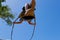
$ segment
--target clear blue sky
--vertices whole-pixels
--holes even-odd
[[[35,13],[36,17],[36,22],[37,22],[35,34],[32,40],[60,40],[60,0],[36,0],[36,9]],[[30,36],[31,38],[32,29],[33,31],[33,26],[30,25],[26,22],[21,23],[23,24],[16,24],[14,29],[13,40],[29,40]],[[4,3],[6,4],[11,8],[11,12],[15,15],[15,19],[14,20],[16,19],[21,11],[21,9],[27,1],[28,3],[32,0],[8,0]],[[10,39],[10,33],[12,25],[11,27],[7,25],[5,21],[1,19],[0,20],[0,38],[5,39]]]

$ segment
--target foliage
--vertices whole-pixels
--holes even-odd
[[[13,14],[10,13],[10,8],[7,7],[9,6],[2,6],[2,4],[1,3],[6,1],[4,0],[0,0],[0,18],[4,20],[5,20],[8,25],[12,25],[12,23],[11,19],[15,18],[14,17]]]

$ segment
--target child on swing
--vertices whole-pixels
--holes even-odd
[[[23,22],[25,19],[29,24],[34,25],[36,25],[36,23],[32,23],[31,20],[34,19],[35,19],[34,11],[35,9],[35,4],[36,6],[35,0],[32,0],[30,4],[26,3],[28,4],[24,4],[26,5],[21,9],[23,10],[19,16],[18,18],[20,18],[20,22],[12,22],[15,24],[19,24]]]

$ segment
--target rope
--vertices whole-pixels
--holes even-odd
[[[14,25],[15,24],[13,24],[11,32],[11,40],[12,40],[13,33]]]
[[[28,40],[32,40],[32,38],[33,38],[36,26],[34,24],[34,27],[32,35],[30,39]],[[15,24],[13,24],[11,32],[11,40],[12,40],[13,33],[14,25]],[[35,24],[36,23],[36,19],[34,19]],[[18,18],[15,20],[16,21]]]
[[[28,40],[32,40],[32,38],[33,38],[36,26],[34,24],[34,27],[31,38]],[[34,19],[35,24],[36,23],[36,19]]]
[[[11,40],[12,40],[13,32],[14,26],[14,22],[12,27],[11,34]],[[14,21],[15,23],[18,18]]]

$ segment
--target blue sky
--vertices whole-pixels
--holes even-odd
[[[36,0],[36,9],[35,13],[36,17],[36,23],[37,23],[36,27],[35,34],[32,40],[60,40],[60,0]],[[33,26],[28,24],[27,22],[23,22],[22,24],[15,24],[14,32],[13,36],[13,40],[29,40],[30,37],[33,30]],[[27,1],[28,3],[32,0],[5,0],[7,1],[3,4],[7,5],[6,4],[11,8],[11,14],[12,12],[15,16],[15,17],[14,21],[16,19],[21,11],[21,9]],[[12,25],[11,27],[7,25],[5,21],[1,19],[0,20],[0,38],[5,39],[10,39],[10,33]]]

